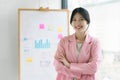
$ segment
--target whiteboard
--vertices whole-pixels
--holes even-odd
[[[19,80],[55,80],[56,78],[56,72],[53,63],[53,61],[56,49],[57,49],[57,45],[60,39],[65,36],[69,34],[68,30],[69,30],[69,19],[68,11],[66,10],[47,10],[29,9],[19,9],[18,12],[18,36],[19,44],[18,48],[19,58],[19,70],[18,77],[19,75]]]

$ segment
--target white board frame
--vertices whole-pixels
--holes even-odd
[[[55,12],[59,12],[57,13],[61,12],[65,12],[67,16],[66,15],[67,21],[66,19],[67,23],[66,21],[67,26],[64,26],[63,30],[65,27],[67,28],[66,33],[67,34],[63,36],[69,35],[69,11],[66,9],[58,10],[60,9],[52,9],[48,10],[40,9],[18,9],[18,80],[25,80],[25,78],[23,77],[31,77],[27,75],[28,76],[23,76],[20,74],[24,74],[24,72],[22,70],[21,66],[25,66],[22,64],[22,61],[25,61],[21,59],[24,59],[22,58],[21,58],[23,54],[21,50],[21,45],[25,45],[23,44],[22,43],[21,39],[22,41],[21,36],[22,34],[23,36],[21,29],[22,31],[21,27],[22,28],[21,24],[22,26],[21,22],[22,23],[21,19],[22,21],[22,15],[21,17],[22,12],[27,12],[25,11],[30,12],[43,12],[44,15],[44,13]],[[39,77],[38,76],[34,77],[36,76],[30,78],[34,78],[30,80],[43,80],[39,78],[41,77],[37,78],[35,77]],[[28,59],[28,62],[32,62],[32,60],[30,59]],[[42,75],[45,77],[48,77],[49,75],[48,76],[46,72],[46,76]],[[54,80],[52,79],[48,78],[50,79],[48,80]],[[59,16],[56,16],[57,19]],[[32,70],[29,72],[33,71],[35,70]],[[34,16],[36,15],[31,15]]]

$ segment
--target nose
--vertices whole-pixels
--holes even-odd
[[[80,25],[81,23],[81,21],[77,20],[76,23],[76,25]]]

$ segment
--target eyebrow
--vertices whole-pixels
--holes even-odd
[[[79,17],[82,18],[84,17]]]
[[[79,17],[80,19],[85,17]],[[74,16],[73,19],[75,18]]]

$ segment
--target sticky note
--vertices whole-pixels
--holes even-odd
[[[27,61],[28,62],[32,62],[32,58],[31,57],[27,58],[26,62]]]
[[[64,36],[62,34],[58,34],[58,38],[60,39]]]
[[[60,26],[58,29],[58,32],[62,32],[63,30],[62,26],[61,28]]]
[[[45,27],[45,25],[43,24],[39,24],[39,28],[41,29],[44,29]]]
[[[28,40],[26,39],[28,38],[24,37],[24,41]]]
[[[48,26],[48,30],[51,31],[55,30],[54,29],[54,26]]]
[[[28,49],[24,49],[24,52],[29,52],[29,50]]]

